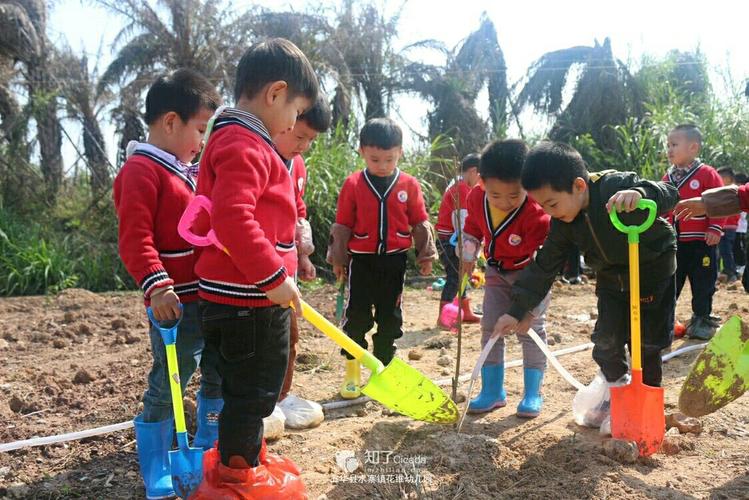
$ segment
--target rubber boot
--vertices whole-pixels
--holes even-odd
[[[169,419],[153,423],[142,422],[142,415],[138,415],[134,420],[136,443],[140,468],[146,491],[146,498],[150,500],[155,499],[175,498],[175,492],[172,485],[171,473],[168,456],[172,444],[174,433],[174,419]]]
[[[474,414],[487,412],[506,406],[506,393],[503,386],[504,378],[504,364],[484,364],[481,369],[481,373],[482,385],[480,394],[469,402],[468,413]]]
[[[470,299],[466,298],[461,299],[462,317],[462,322],[471,324],[480,323],[481,318],[473,313],[470,304]]]
[[[197,429],[193,443],[193,447],[200,447],[207,450],[213,447],[218,439],[218,425],[219,417],[224,403],[222,398],[212,399],[205,398],[198,394],[197,401]]]
[[[340,392],[341,397],[345,399],[355,399],[361,395],[360,384],[361,386],[361,368],[359,362],[356,360],[348,360],[347,358],[346,362],[344,382],[341,387]]]
[[[451,302],[449,301],[443,301],[441,300],[439,304],[439,309],[436,322],[438,327],[447,327],[441,323],[441,318],[443,307]]]
[[[543,398],[540,392],[544,371],[539,369],[529,368],[524,368],[524,396],[517,408],[517,416],[525,418],[534,418],[539,415],[543,404]]]

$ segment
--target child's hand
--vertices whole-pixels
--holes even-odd
[[[315,279],[316,275],[316,271],[315,267],[312,263],[308,255],[300,255],[298,261],[298,278],[303,281],[310,281]]]
[[[641,193],[635,190],[624,190],[616,193],[609,199],[606,205],[607,211],[610,212],[614,209],[618,212],[630,212],[636,209],[638,203],[642,197]]]
[[[425,276],[431,275],[433,266],[433,264],[432,260],[427,260],[425,261],[420,263],[419,266],[420,275]]]
[[[287,277],[281,285],[265,292],[270,301],[285,308],[293,305],[296,311],[301,311],[301,298],[300,293],[292,277]]]
[[[346,278],[346,266],[338,265],[333,265],[333,270],[335,277],[336,275],[336,280],[340,282]]]
[[[687,221],[696,216],[701,216],[706,214],[706,207],[701,197],[696,197],[690,199],[679,201],[674,209],[674,217],[676,221]]]
[[[497,321],[494,327],[493,336],[504,336],[510,333],[516,329],[519,323],[517,319],[512,316],[508,314],[503,314]]]
[[[718,245],[721,239],[721,237],[715,233],[711,231],[707,231],[705,236],[705,240],[707,245],[709,246],[713,246]]]
[[[162,321],[175,320],[179,318],[181,313],[180,308],[180,300],[176,293],[172,290],[167,290],[160,293],[157,289],[156,293],[151,295],[150,305],[155,319],[160,322]]]

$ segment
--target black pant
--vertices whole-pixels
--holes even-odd
[[[564,278],[572,279],[581,276],[580,261],[580,250],[575,246],[570,252],[568,258],[563,274]]]
[[[640,292],[641,341],[643,378],[645,384],[657,387],[661,385],[662,369],[661,350],[671,345],[673,337],[673,328],[676,299],[674,277],[672,276],[651,287],[643,287]],[[593,357],[610,383],[615,381],[628,372],[625,346],[631,347],[629,291],[597,289],[596,293],[598,300],[598,317],[591,339],[594,344]]]
[[[737,266],[745,266],[747,262],[747,254],[748,254],[746,246],[746,233],[737,233],[734,242],[733,250],[735,262]]]
[[[440,239],[437,240],[437,248],[440,260],[446,272],[446,280],[441,295],[441,301],[446,302],[452,301],[457,295],[459,290],[460,272],[460,261],[456,252],[456,248],[449,243],[449,239]],[[464,290],[463,297],[466,297],[466,290]]]
[[[228,465],[231,456],[242,456],[251,467],[257,466],[263,435],[263,418],[271,414],[280,394],[288,362],[290,310],[278,306],[254,308],[233,306],[201,301],[203,329],[206,339],[219,353],[218,369],[222,379],[222,391],[224,406],[219,419],[219,450],[223,464]]]
[[[677,251],[676,294],[678,299],[687,278],[689,279],[692,296],[692,311],[695,316],[708,317],[712,310],[712,303],[718,271],[716,247],[707,245],[704,241],[691,241],[689,242],[678,242]]]
[[[348,286],[348,299],[343,321],[343,331],[365,349],[369,346],[364,336],[377,323],[377,333],[373,334],[374,354],[385,366],[393,359],[395,351],[394,340],[403,336],[401,302],[407,258],[405,253],[390,255],[358,254],[353,255],[349,269]],[[352,359],[343,349],[341,353]]]

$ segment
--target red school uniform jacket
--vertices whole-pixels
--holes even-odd
[[[180,163],[173,155],[148,144],[138,144],[117,175],[113,187],[113,198],[119,222],[119,254],[127,270],[142,289],[146,305],[150,305],[150,294],[157,288],[173,285],[181,302],[188,303],[197,300],[197,277],[194,272],[195,257],[193,248],[177,233],[177,226],[182,213],[194,196],[195,180],[188,174],[187,166]]]
[[[307,219],[307,209],[303,199],[307,181],[307,171],[302,155],[297,155],[285,163],[293,184],[297,210],[297,217]]]
[[[467,198],[472,188],[466,182],[460,179],[449,188],[445,193],[440,205],[437,222],[435,228],[439,238],[446,239],[450,238],[455,230],[453,224],[453,213],[457,210],[458,200],[462,210],[467,209]]]
[[[416,179],[396,168],[394,178],[382,197],[374,186],[366,169],[352,174],[346,179],[341,189],[337,206],[336,222],[352,229],[352,235],[348,245],[349,252],[356,254],[393,254],[407,251],[412,245],[411,227],[427,220],[428,216],[420,186]]]
[[[738,192],[739,202],[741,210],[744,211],[749,212],[749,183],[747,183],[739,187]]]
[[[518,270],[523,268],[531,262],[534,254],[543,243],[548,233],[550,225],[550,218],[536,202],[526,195],[525,199],[518,208],[507,214],[503,222],[495,229],[492,222],[488,198],[482,186],[475,186],[467,198],[468,214],[464,229],[466,233],[478,239],[483,240],[484,252],[488,264],[496,266],[503,270]]]
[[[699,161],[695,161],[681,180],[677,181],[673,175],[675,167],[671,167],[664,176],[662,180],[668,182],[677,187],[679,191],[679,198],[683,200],[700,196],[704,190],[723,186],[722,179],[714,168]],[[704,216],[696,216],[687,221],[679,221],[675,226],[677,231],[678,241],[704,241],[708,231],[714,233],[719,236],[723,235],[724,218],[711,218]],[[672,211],[669,215],[669,219],[673,224],[673,214]]]
[[[228,107],[214,122],[213,130],[202,157],[198,182],[198,193],[207,196],[212,202],[210,225],[227,252],[213,246],[206,247],[201,253],[195,270],[199,278],[199,296],[212,302],[245,307],[267,307],[273,305],[264,292],[278,286],[289,276],[296,272],[297,258],[294,238],[297,215],[296,198],[288,170],[273,146],[270,136],[261,121],[254,115]],[[204,234],[208,227],[207,216],[197,222],[198,234]]]

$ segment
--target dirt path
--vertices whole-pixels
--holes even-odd
[[[626,466],[605,457],[597,431],[581,428],[572,421],[570,407],[575,391],[550,368],[544,384],[545,407],[541,416],[533,421],[517,419],[513,413],[522,391],[522,371],[516,368],[507,373],[508,406],[479,418],[469,417],[460,436],[451,428],[418,423],[390,413],[374,403],[328,413],[318,429],[288,433],[270,446],[272,451],[287,455],[300,464],[311,498],[569,498],[749,498],[749,399],[745,396],[718,413],[701,419],[705,430],[699,436],[684,436],[685,449],[675,456],[661,455]],[[127,421],[137,414],[150,359],[145,320],[138,294],[95,294],[80,290],[68,290],[55,297],[13,298],[0,301],[0,443]],[[0,498],[143,498],[132,429],[85,440],[0,454]],[[454,358],[455,336],[432,328],[438,296],[426,290],[408,290],[405,296],[406,335],[399,344],[401,358],[414,348],[424,356],[412,364],[437,379],[451,375],[453,368],[436,365],[441,350]],[[320,401],[335,400],[343,363],[334,345],[304,323],[294,393]],[[592,285],[555,287],[548,328],[558,349],[588,342],[596,307]],[[678,391],[696,352],[667,363],[665,375],[667,412],[675,410]],[[722,288],[716,297],[715,312],[725,317],[734,312],[749,318],[749,298],[740,290]],[[587,350],[561,358],[563,365],[586,384],[597,370]],[[479,327],[469,326],[464,339],[463,372],[470,370],[479,352]],[[335,291],[329,286],[305,296],[328,317],[333,317]],[[520,358],[518,342],[510,340],[507,360]],[[678,317],[688,319],[688,297],[681,298]],[[337,462],[341,463],[359,467],[349,474]]]

